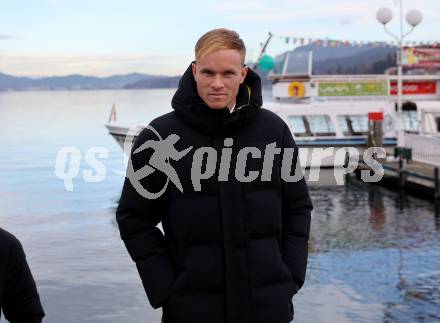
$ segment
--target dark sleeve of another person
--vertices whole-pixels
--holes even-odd
[[[7,267],[4,292],[1,305],[6,319],[12,323],[34,323],[41,322],[45,314],[43,310],[34,280],[27,262],[25,256],[22,246],[18,240],[14,239],[11,249]]]

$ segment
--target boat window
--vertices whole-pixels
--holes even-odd
[[[275,66],[273,70],[272,71],[273,74],[282,74],[286,60],[287,52],[280,55],[275,58]]]
[[[308,50],[303,52],[290,52],[290,55],[288,55],[285,63],[287,64],[286,74],[294,74],[307,75],[309,70],[309,54]]]
[[[417,112],[415,111],[402,111],[404,124],[404,129],[410,131],[417,131]]]
[[[337,117],[339,126],[344,135],[349,136],[357,136],[366,135],[368,132],[368,115],[340,115]]]
[[[307,131],[304,120],[305,117],[301,116],[288,116],[288,125],[292,133],[296,136],[310,136],[311,134]]]
[[[335,129],[333,124],[329,116],[327,115],[311,115],[313,116],[308,116],[307,119],[313,136],[334,136],[335,134]]]
[[[297,115],[299,116],[288,116],[288,124],[292,133],[296,136],[335,136],[335,129],[333,123],[328,115],[320,115],[304,116]]]

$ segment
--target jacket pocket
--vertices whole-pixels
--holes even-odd
[[[181,276],[183,272],[182,270],[178,272],[175,278],[171,284],[169,288],[168,295],[164,302],[163,301],[163,306],[165,306],[170,303],[169,302],[172,296],[172,295],[176,288],[176,284],[177,282]]]
[[[288,304],[289,318],[289,322],[293,321],[294,319],[294,307],[291,301]]]
[[[296,285],[295,280],[294,280],[291,272],[289,268],[285,262],[283,261],[281,261],[283,269],[287,274],[288,275],[291,286],[290,289],[291,297],[292,297],[297,293],[298,289]]]

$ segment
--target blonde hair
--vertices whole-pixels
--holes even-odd
[[[206,33],[199,38],[195,46],[195,56],[196,60],[215,51],[223,49],[231,49],[238,50],[242,56],[242,64],[244,64],[246,54],[246,50],[245,45],[243,41],[240,37],[238,33],[232,30],[227,29],[223,28],[214,29]]]

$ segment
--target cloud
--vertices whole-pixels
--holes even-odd
[[[377,7],[370,2],[349,1],[345,0],[336,2],[332,1],[316,0],[312,2],[307,0],[285,1],[279,1],[275,3],[272,1],[260,0],[252,1],[246,0],[241,2],[229,1],[223,1],[217,5],[216,10],[229,13],[233,15],[237,18],[243,19],[247,21],[258,21],[263,22],[287,20],[291,20],[301,18],[311,19],[328,18],[333,18],[340,19],[342,17],[358,18],[365,16],[365,12]]]
[[[356,18],[351,16],[342,16],[344,17],[340,17],[338,21],[339,23],[340,24],[344,26],[352,24],[356,22]]]
[[[397,12],[396,2],[393,0],[376,0],[364,1],[342,0],[338,1],[318,0],[311,1],[307,0],[246,0],[240,1],[226,0],[218,3],[215,7],[215,10],[226,13],[224,17],[229,17],[233,20],[256,22],[269,22],[290,21],[295,24],[295,19],[303,19],[321,24],[332,22],[338,22],[343,25],[351,24],[357,22],[369,21],[374,19],[376,11],[381,7],[386,6]],[[419,0],[416,6],[420,8],[426,15],[436,16],[439,10],[438,0]],[[411,9],[409,5],[404,3],[404,11]],[[327,21],[322,21],[323,17]]]
[[[12,35],[4,34],[0,34],[0,40],[3,39],[11,39],[14,37]]]

